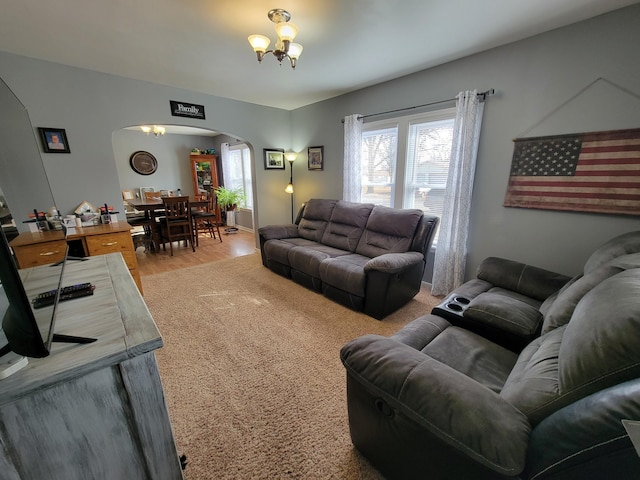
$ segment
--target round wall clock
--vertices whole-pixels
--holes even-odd
[[[131,155],[130,160],[130,164],[132,169],[136,172],[142,175],[149,175],[154,173],[157,169],[157,161],[155,157],[150,153],[145,151],[136,151]]]

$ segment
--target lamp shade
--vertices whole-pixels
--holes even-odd
[[[275,24],[275,29],[278,36],[282,41],[287,41],[292,42],[296,36],[298,32],[298,28],[293,24],[285,22]]]
[[[263,35],[249,35],[248,40],[255,52],[262,52],[264,53],[267,49],[270,43],[270,39]]]
[[[289,47],[288,55],[293,59],[298,59],[301,53],[302,53],[303,47],[301,44],[295,43],[291,43]]]
[[[285,191],[286,193],[293,194],[294,192],[293,188],[293,184],[291,183],[290,183],[286,186]]]
[[[284,155],[285,159],[290,162],[292,162],[296,160],[297,156],[298,155],[294,152],[286,152]]]

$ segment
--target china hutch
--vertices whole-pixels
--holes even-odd
[[[210,195],[219,185],[218,182],[217,159],[217,155],[206,155],[204,154],[196,155],[191,154],[190,157],[194,196],[206,192]]]

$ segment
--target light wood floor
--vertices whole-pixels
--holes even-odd
[[[257,252],[254,233],[246,232],[240,230],[236,233],[230,234],[222,233],[222,244],[218,238],[213,239],[207,234],[200,234],[199,243],[194,254],[190,246],[186,248],[183,243],[174,242],[174,256],[170,256],[168,245],[165,253],[160,246],[159,253],[145,252],[143,247],[137,247],[136,254],[141,277],[187,267],[198,265],[202,263],[211,262],[246,255]]]

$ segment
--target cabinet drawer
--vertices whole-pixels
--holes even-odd
[[[65,240],[58,240],[60,241],[47,242],[29,245],[18,246],[13,248],[19,268],[26,268],[53,263],[63,260],[66,252],[67,245]]]
[[[87,236],[86,241],[88,252],[90,256],[112,253],[131,251],[133,250],[132,240],[129,232],[121,232],[117,233],[104,234],[93,236]]]

